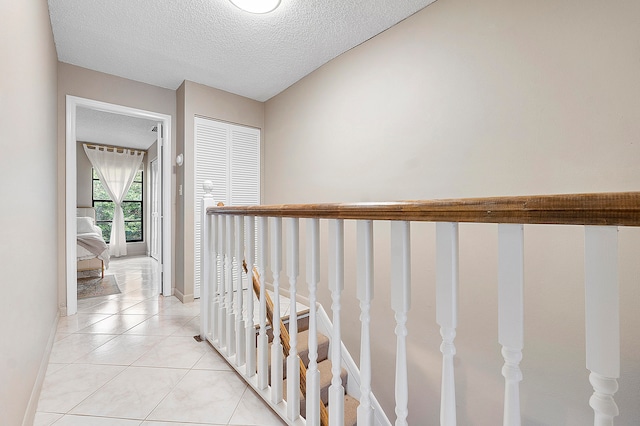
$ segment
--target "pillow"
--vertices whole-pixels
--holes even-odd
[[[93,219],[90,217],[77,217],[77,232],[78,234],[89,233],[94,233],[95,231],[93,224]]]

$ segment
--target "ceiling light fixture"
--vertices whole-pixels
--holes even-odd
[[[276,9],[280,4],[280,0],[230,0],[232,4],[243,10],[251,13],[260,14],[267,13],[272,11]]]

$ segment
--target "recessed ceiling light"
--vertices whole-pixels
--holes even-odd
[[[230,0],[234,5],[243,10],[252,13],[261,14],[270,12],[274,10],[279,6],[281,0]]]

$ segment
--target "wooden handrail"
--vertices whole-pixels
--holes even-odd
[[[301,204],[265,205],[238,207],[215,207],[207,209],[208,214],[225,214],[238,215],[336,219],[423,221],[438,222],[512,223],[523,224],[607,225],[628,226],[640,226],[640,192],[624,192],[618,193],[567,194],[559,195],[525,196],[412,201],[377,203],[327,204]]]
[[[284,324],[281,317],[279,318],[280,336],[281,341],[285,358],[289,356],[290,350],[290,336],[287,328]],[[267,318],[272,328],[274,327],[274,304],[269,295],[265,290],[265,295]],[[307,370],[302,360],[299,360],[300,366],[299,368],[300,372],[300,390],[306,399],[306,374]],[[260,296],[260,277],[256,267],[254,266],[252,276],[253,288],[254,292],[259,299]],[[320,400],[320,422],[321,426],[328,426],[329,418],[327,409],[322,400]],[[244,271],[248,274],[247,262],[243,260],[243,265]]]

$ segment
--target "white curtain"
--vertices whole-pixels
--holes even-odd
[[[102,184],[114,203],[114,216],[112,224],[110,239],[110,255],[117,257],[127,255],[125,228],[124,223],[124,216],[121,204],[133,181],[143,159],[143,153],[135,150],[123,149],[123,152],[109,151],[104,147],[90,148],[84,143],[84,149]]]

